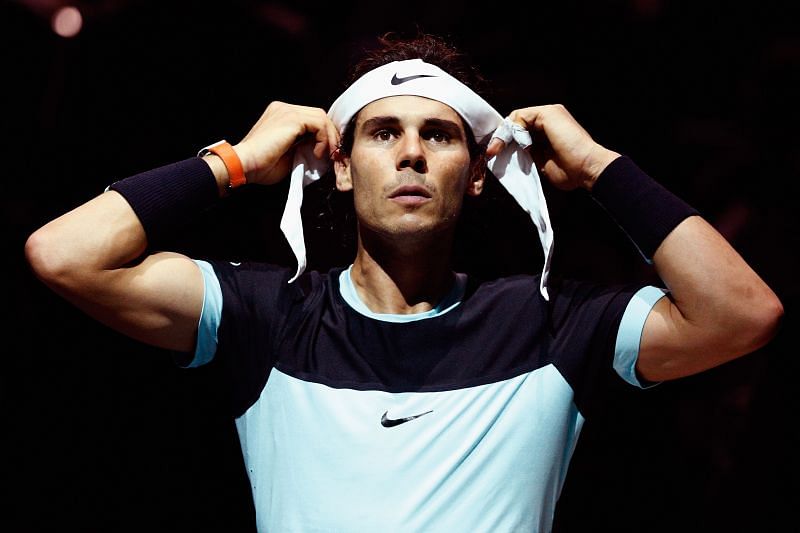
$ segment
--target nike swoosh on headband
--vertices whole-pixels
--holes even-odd
[[[404,423],[418,418],[432,412],[432,410],[428,411],[420,414],[402,418],[396,419],[391,419],[387,417],[388,411],[384,412],[381,419],[381,425],[385,427],[393,427]]]
[[[424,74],[407,76],[405,77],[399,78],[395,72],[390,82],[393,85],[398,85],[414,79],[428,77],[437,77],[434,75],[430,75]]]

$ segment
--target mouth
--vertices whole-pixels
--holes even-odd
[[[430,199],[432,195],[428,189],[421,185],[403,185],[393,190],[389,195],[389,199],[400,203],[409,204],[417,204],[422,203]]]

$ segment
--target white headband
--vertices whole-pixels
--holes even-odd
[[[539,176],[526,148],[532,143],[529,132],[517,124],[504,118],[481,97],[465,85],[438,67],[416,59],[385,64],[363,75],[338,97],[328,111],[328,115],[341,133],[353,117],[366,105],[381,98],[403,95],[421,96],[442,102],[457,112],[471,128],[478,144],[486,142],[492,137],[498,137],[505,142],[505,150],[488,161],[487,167],[518,203],[530,216],[538,231],[545,258],[540,285],[540,290],[544,298],[548,300],[547,283],[552,258],[553,234]],[[296,150],[286,205],[280,226],[297,259],[297,272],[290,282],[295,280],[306,268],[306,252],[300,210],[304,187],[320,178],[329,169],[329,161],[317,159],[312,153],[313,146],[303,145]]]

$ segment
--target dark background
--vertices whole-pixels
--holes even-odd
[[[165,352],[134,342],[90,320],[34,279],[23,260],[24,241],[38,226],[100,193],[110,181],[187,157],[220,138],[238,142],[272,99],[326,108],[343,89],[344,74],[353,55],[384,31],[422,29],[447,36],[474,59],[492,84],[491,102],[503,114],[528,105],[562,102],[599,142],[631,156],[642,168],[701,211],[779,294],[787,311],[781,332],[766,348],[716,369],[641,392],[610,384],[608,409],[586,425],[558,508],[556,532],[786,531],[795,528],[799,493],[796,416],[797,267],[798,113],[800,46],[794,2],[724,2],[645,0],[486,3],[470,8],[451,2],[215,2],[109,0],[76,4],[84,14],[84,29],[73,39],[58,37],[49,26],[58,1],[3,2],[0,6],[3,83],[2,231],[6,288],[1,387],[3,452],[0,475],[5,491],[0,516],[2,531],[253,531],[252,507],[234,428],[226,413],[224,392],[212,369],[179,370]],[[556,237],[555,273],[603,282],[658,281],[625,238],[590,199],[546,188]],[[277,229],[285,188],[280,185],[238,195],[216,210],[193,220],[176,249],[199,256],[251,257],[285,263],[292,260]],[[499,188],[492,186],[478,213],[481,249],[460,256],[466,268],[538,271],[537,239]],[[310,227],[311,265],[323,268],[347,257],[335,237]],[[325,208],[325,189],[310,190],[304,213],[309,218]],[[495,237],[499,227],[516,229],[503,239]]]

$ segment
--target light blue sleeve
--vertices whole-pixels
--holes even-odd
[[[621,320],[616,339],[614,361],[613,365],[616,372],[627,382],[641,388],[646,388],[658,384],[654,383],[642,384],[636,374],[635,365],[638,358],[642,332],[647,316],[656,302],[666,295],[666,290],[652,286],[646,286],[635,293],[628,304]]]
[[[212,266],[208,262],[200,260],[195,260],[203,275],[204,283],[204,298],[202,311],[198,326],[197,342],[193,360],[185,367],[190,368],[198,367],[208,363],[212,360],[216,351],[218,327],[221,319],[222,303],[221,287]]]

